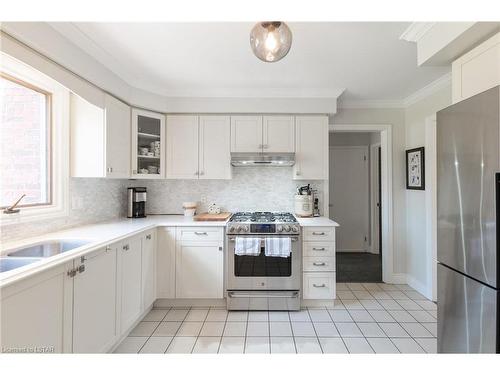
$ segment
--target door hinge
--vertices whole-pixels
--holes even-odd
[[[365,154],[363,157],[364,162],[365,161],[367,160],[367,156]]]

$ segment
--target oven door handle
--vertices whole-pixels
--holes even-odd
[[[294,291],[289,295],[277,295],[269,294],[271,295],[261,294],[241,294],[233,292],[228,292],[228,296],[230,297],[243,298],[297,298],[299,294],[299,292],[298,291]]]
[[[293,242],[297,242],[298,240],[299,239],[295,237],[291,237],[291,241]],[[230,238],[229,241],[231,242],[235,242],[235,238]],[[263,241],[264,241],[264,238],[260,239]]]

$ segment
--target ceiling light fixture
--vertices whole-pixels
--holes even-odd
[[[257,23],[252,29],[250,35],[250,43],[254,54],[263,61],[268,62],[275,62],[280,60],[287,55],[291,47],[292,41],[292,34],[288,26],[284,22],[278,21],[267,21]]]

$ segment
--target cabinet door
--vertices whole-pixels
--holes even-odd
[[[198,116],[182,115],[175,115],[173,116],[167,116],[167,178],[176,179],[197,179],[199,174],[198,159]]]
[[[100,249],[86,256],[84,262],[74,261],[77,267],[82,265],[86,268],[74,276],[73,335],[73,353],[100,353],[107,352],[113,345],[117,337],[116,316],[116,302],[117,282],[116,278],[117,258],[117,251],[116,246],[109,246],[104,249]]]
[[[200,116],[199,131],[199,179],[231,179],[230,149],[230,116]]]
[[[109,95],[105,95],[105,112],[106,142],[106,177],[117,178],[130,178],[130,172],[131,133],[131,116],[130,107],[122,102]]]
[[[128,330],[141,314],[142,310],[142,298],[141,275],[142,271],[141,262],[141,237],[137,236],[121,243],[118,252],[119,262],[120,266],[119,270],[120,288],[120,332],[123,333]]]
[[[231,152],[261,152],[263,143],[262,134],[262,116],[231,116]]]
[[[40,353],[51,352],[56,353],[71,352],[72,279],[66,274],[73,267],[73,261],[67,263],[1,289],[1,303],[0,310],[1,314],[0,341],[3,352],[15,352],[23,349]]]
[[[328,178],[328,116],[296,116],[296,162],[294,166],[293,178],[297,180],[319,180]]]
[[[171,299],[175,298],[175,231],[175,227],[158,227],[157,258],[157,298],[167,298]]]
[[[291,153],[295,152],[295,135],[294,116],[263,116],[263,152],[278,152]]]
[[[156,230],[153,230],[142,236],[142,290],[143,310],[147,309],[153,304],[156,299]]]
[[[187,241],[178,241],[176,245],[176,298],[223,298],[223,257],[222,244],[217,242]]]
[[[165,174],[165,116],[161,114],[133,108],[132,111],[132,177],[140,179],[157,179],[164,178]]]

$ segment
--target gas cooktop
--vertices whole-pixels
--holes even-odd
[[[295,217],[291,213],[283,212],[237,212],[232,216],[227,225],[227,234],[268,234],[285,235],[287,234],[300,235],[300,227]]]

